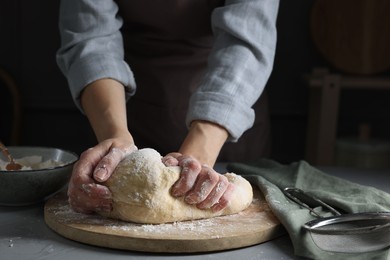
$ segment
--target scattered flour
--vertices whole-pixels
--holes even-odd
[[[51,210],[60,222],[64,224],[82,224],[88,226],[95,227],[98,225],[104,228],[108,232],[112,231],[113,233],[118,232],[125,233],[127,232],[154,235],[158,235],[172,233],[174,234],[191,233],[195,235],[208,235],[212,238],[218,238],[223,234],[224,230],[234,224],[228,224],[220,225],[224,218],[240,218],[240,214],[215,218],[178,222],[159,224],[141,224],[111,219],[95,214],[84,214],[73,211],[69,205],[64,203]]]

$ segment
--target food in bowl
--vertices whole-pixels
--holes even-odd
[[[9,171],[0,169],[0,206],[20,206],[34,204],[42,201],[54,194],[66,186],[70,178],[74,164],[78,159],[78,155],[72,152],[57,148],[43,147],[34,147],[12,146],[7,148],[14,158],[16,162],[29,164],[18,159],[30,160],[30,165],[26,165],[24,170]],[[7,158],[0,154],[0,159],[7,164]]]
[[[54,159],[43,160],[43,156],[34,155],[32,156],[27,156],[20,158],[14,159],[16,164],[17,163],[19,164],[23,167],[18,171],[35,170],[46,169],[53,168],[59,166],[63,166],[64,162],[60,161],[52,160]],[[0,159],[0,170],[3,171],[7,171],[7,166],[9,162],[4,160]]]

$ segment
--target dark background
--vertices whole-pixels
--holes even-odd
[[[19,90],[22,103],[20,133],[17,138],[11,139],[13,115],[9,107],[12,103],[11,95],[2,82],[0,84],[0,138],[7,144],[51,146],[72,150],[78,153],[95,144],[95,139],[87,120],[74,106],[66,81],[56,65],[55,53],[59,46],[59,36],[57,27],[59,0],[2,0],[0,4],[0,67],[13,78]],[[324,59],[315,46],[311,37],[309,27],[309,17],[313,0],[303,0],[297,1],[281,0],[278,21],[278,41],[273,73],[267,86],[270,94],[270,106],[272,126],[272,159],[284,162],[289,162],[305,159],[305,153],[308,111],[308,87],[303,78],[316,67],[327,67],[331,72],[341,73]],[[337,136],[352,136],[357,134],[358,125],[363,122],[368,122],[372,127],[372,135],[378,138],[390,139],[390,91],[382,90],[351,90],[342,92],[338,125]]]

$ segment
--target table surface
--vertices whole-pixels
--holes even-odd
[[[151,259],[155,260],[168,259],[183,259],[187,260],[200,259],[221,259],[225,260],[236,259],[298,259],[298,257],[294,256],[292,244],[287,234],[270,241],[260,244],[244,248],[219,252],[206,253],[200,254],[160,254],[118,250],[93,246],[84,244],[64,238],[53,231],[44,223],[43,212],[44,202],[33,206],[17,207],[0,207],[0,257],[2,260],[15,259],[21,260],[28,259],[49,259],[53,260],[66,259],[98,260],[99,259]],[[328,174],[336,176],[364,185],[372,186],[390,193],[390,170],[369,170],[326,167],[319,168]],[[219,169],[223,169],[223,165],[218,165]]]

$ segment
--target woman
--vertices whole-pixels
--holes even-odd
[[[129,153],[141,147],[152,147],[164,155],[162,160],[167,165],[182,165],[181,177],[171,189],[173,196],[185,196],[185,201],[202,209],[211,208],[215,210],[223,209],[229,201],[232,187],[223,176],[215,172],[212,168],[216,160],[248,160],[265,155],[267,144],[266,98],[262,93],[272,68],[276,39],[275,23],[278,5],[278,0],[127,0],[62,0],[60,12],[60,28],[62,44],[57,56],[58,65],[68,80],[71,92],[77,106],[87,116],[98,139],[98,144],[83,153],[74,168],[68,191],[71,206],[78,212],[111,211],[111,195],[108,189],[99,184],[109,178],[118,163]],[[254,109],[257,114],[256,123]]]

